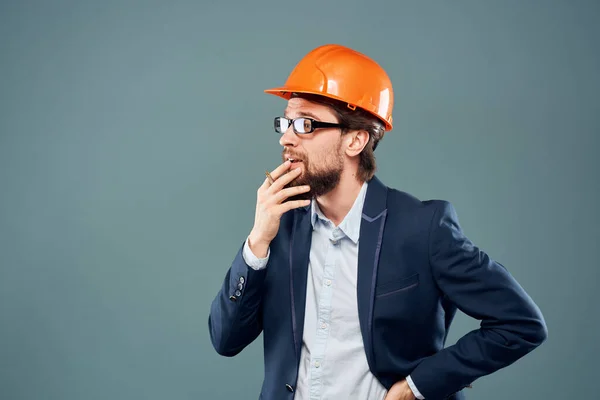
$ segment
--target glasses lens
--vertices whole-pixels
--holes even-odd
[[[274,127],[276,132],[281,133],[285,133],[289,127],[290,125],[289,121],[285,118],[281,117],[276,117],[274,121]]]
[[[294,130],[298,133],[308,133],[312,132],[312,123],[310,119],[304,118],[299,118],[295,120],[294,121]]]

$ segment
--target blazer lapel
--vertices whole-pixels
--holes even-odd
[[[312,227],[310,219],[310,206],[295,210],[289,250],[290,288],[293,337],[297,362],[300,362],[300,356],[305,314],[306,290],[308,268],[312,235]]]
[[[359,318],[367,360],[372,369],[374,368],[372,338],[372,324],[375,287],[381,246],[387,213],[387,188],[377,177],[373,177],[368,186],[363,209],[360,231],[358,257],[357,295]]]

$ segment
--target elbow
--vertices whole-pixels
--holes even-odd
[[[233,357],[239,354],[239,350],[233,350],[227,347],[223,346],[217,345],[213,342],[213,346],[217,353],[222,356],[227,357]]]
[[[531,317],[532,323],[528,340],[533,344],[534,348],[540,346],[544,342],[545,342],[548,336],[548,330],[546,322],[539,308],[535,306]]]
[[[526,329],[521,329],[520,340],[522,349],[525,354],[535,349],[541,345],[547,340],[548,334],[548,329],[545,321],[543,317],[539,312],[534,317],[529,320]]]
[[[225,342],[223,341],[219,341],[215,340],[211,335],[211,339],[213,347],[217,353],[218,354],[225,357],[233,357],[240,353],[242,349],[236,348],[232,348],[227,346],[223,344]]]
[[[519,319],[521,322],[516,325],[515,333],[519,332],[520,341],[525,352],[531,351],[543,344],[547,340],[548,334],[548,328],[543,315],[539,307],[531,300]]]
[[[522,318],[511,323],[510,326],[506,325],[495,333],[500,334],[501,346],[508,351],[513,354],[510,358],[515,360],[526,355],[541,345],[547,340],[548,334],[548,329],[545,321],[543,317],[540,313],[536,313],[525,318]]]
[[[547,325],[544,319],[540,314],[536,321],[534,325],[535,327],[532,331],[530,340],[535,347],[537,347],[547,340],[548,334],[548,330]]]
[[[220,355],[226,357],[232,357],[240,353],[241,349],[235,349],[227,345],[228,341],[226,340],[227,334],[221,330],[217,332],[210,318],[209,319],[208,323],[209,327],[209,332],[211,343],[216,352]]]

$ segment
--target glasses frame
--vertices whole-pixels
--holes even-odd
[[[312,118],[308,117],[299,117],[292,119],[284,117],[274,117],[274,128],[276,132],[282,135],[285,133],[278,130],[278,120],[282,119],[288,121],[294,132],[299,135],[304,135],[312,133],[317,129],[324,128],[345,128],[345,126],[341,124],[337,123],[318,121]],[[296,129],[294,124],[296,120],[300,119],[309,120],[311,123],[311,130],[307,132],[298,132]]]

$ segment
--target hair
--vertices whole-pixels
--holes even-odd
[[[299,97],[322,105],[329,106],[337,117],[340,124],[344,126],[342,129],[342,136],[352,131],[363,130],[369,134],[369,140],[361,152],[359,161],[358,176],[362,181],[370,181],[374,175],[377,168],[374,151],[385,134],[385,123],[370,113],[358,107],[354,109],[350,108],[348,103],[318,95],[299,93],[293,93],[291,97]]]

